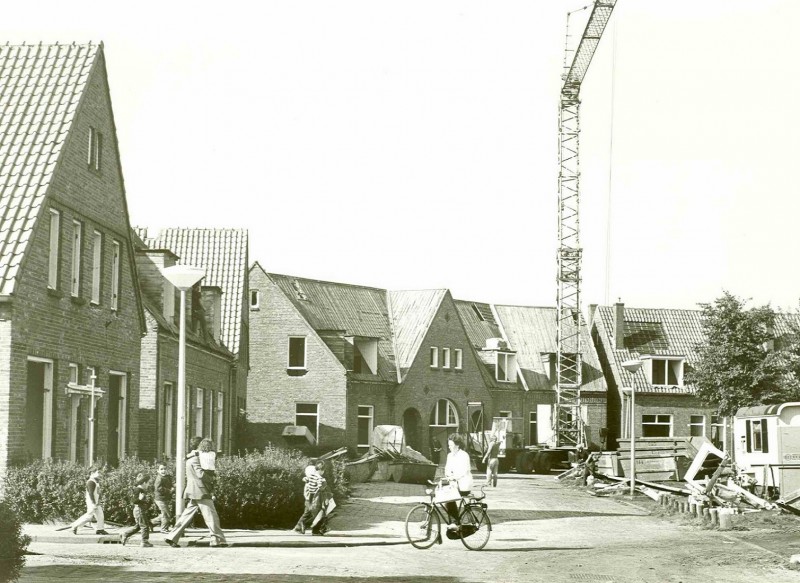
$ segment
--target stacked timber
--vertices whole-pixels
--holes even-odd
[[[635,438],[635,451],[636,477],[646,481],[667,481],[680,479],[679,474],[679,460],[685,460],[687,456],[687,437],[660,437],[656,438]],[[631,446],[630,439],[619,439],[618,443],[619,465],[622,477],[630,477],[631,459]]]

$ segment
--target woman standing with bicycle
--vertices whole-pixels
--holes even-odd
[[[448,443],[449,453],[447,457],[445,468],[445,476],[448,480],[456,482],[459,491],[462,497],[468,495],[472,489],[473,484],[470,459],[468,454],[465,450],[465,443],[463,437],[457,433],[453,433],[448,438]],[[457,529],[459,525],[458,513],[458,504],[454,501],[445,503],[446,511],[454,523],[448,525],[448,529]]]

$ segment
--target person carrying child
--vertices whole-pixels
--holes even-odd
[[[204,481],[212,492],[216,489],[216,454],[212,440],[208,438],[203,438],[198,446],[197,453],[201,467],[204,471]]]
[[[99,483],[101,474],[101,464],[93,464],[90,468],[90,474],[85,486],[85,499],[87,512],[68,526],[57,530],[71,529],[73,534],[77,535],[79,527],[90,522],[95,517],[97,524],[96,534],[101,535],[106,535],[109,533],[104,530],[104,516],[103,509],[101,504],[100,487]]]
[[[324,477],[325,469],[325,461],[319,460],[314,463],[307,466],[305,470],[304,483],[304,511],[294,529],[298,533],[305,534],[307,528],[312,526],[312,522],[320,511],[324,512],[323,501],[327,502],[325,495],[327,492],[326,485],[326,481]],[[325,524],[325,518],[324,517],[313,526],[312,534],[321,535],[327,531]]]
[[[150,480],[150,476],[146,474],[138,473],[135,479],[135,484],[132,491],[131,500],[133,504],[133,513],[135,525],[122,531],[119,536],[121,544],[124,546],[129,538],[136,533],[141,531],[141,547],[150,547],[154,546],[149,542],[150,527],[147,515],[150,504],[150,499],[148,488]]]
[[[173,520],[172,509],[172,495],[175,489],[172,476],[168,474],[167,467],[164,463],[159,463],[154,485],[154,501],[160,511],[160,531],[163,533],[168,533]]]

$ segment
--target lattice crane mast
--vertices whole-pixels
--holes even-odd
[[[581,317],[580,295],[582,250],[579,239],[579,204],[580,200],[579,145],[580,124],[579,119],[580,100],[579,95],[582,83],[617,0],[595,0],[588,22],[570,64],[568,60],[569,49],[565,54],[565,69],[560,97],[559,120],[559,216],[557,261],[558,265],[556,390],[557,394],[554,428],[558,446],[573,446],[583,441],[583,421],[581,417],[580,396],[582,360],[580,331]]]

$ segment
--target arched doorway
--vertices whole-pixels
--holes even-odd
[[[422,429],[422,419],[419,411],[414,408],[409,408],[403,413],[402,424],[404,434],[407,445],[417,451],[424,454],[423,447],[424,447]]]
[[[447,443],[449,433],[457,432],[459,427],[459,418],[457,410],[454,404],[447,399],[439,399],[435,404],[431,412],[429,425],[432,456],[432,460],[442,466],[445,464],[448,451]],[[437,461],[435,453],[437,449],[441,452]]]

